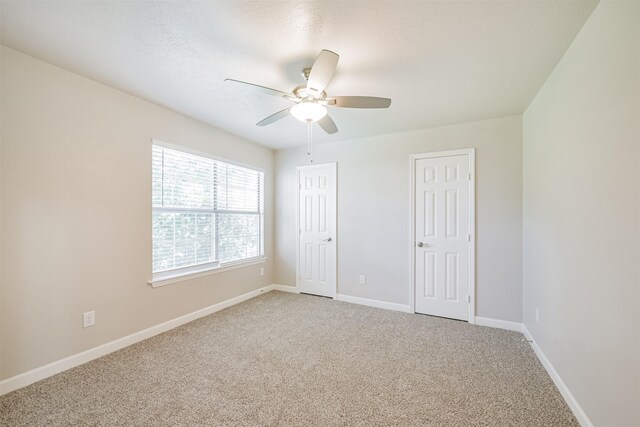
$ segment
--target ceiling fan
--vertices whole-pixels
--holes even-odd
[[[247,85],[267,94],[285,98],[293,101],[295,105],[275,113],[258,122],[256,126],[265,126],[284,118],[290,114],[300,121],[310,124],[316,122],[327,134],[335,134],[338,130],[336,124],[327,113],[327,106],[346,108],[389,108],[392,99],[366,96],[340,96],[328,97],[325,90],[336,70],[339,55],[329,50],[322,50],[311,68],[302,69],[302,74],[307,83],[297,87],[290,93],[255,84],[228,78],[224,81]]]

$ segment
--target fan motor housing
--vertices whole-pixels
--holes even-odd
[[[305,86],[298,86],[293,90],[293,94],[298,98],[302,100],[324,100],[326,97],[326,92],[324,91],[320,93],[313,89],[309,89]]]

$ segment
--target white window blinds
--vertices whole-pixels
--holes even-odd
[[[157,273],[197,266],[204,267],[256,258],[263,255],[264,221],[264,204],[263,200],[264,176],[262,172],[183,152],[154,145],[152,152],[153,250],[153,272]]]

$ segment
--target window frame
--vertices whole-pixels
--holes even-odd
[[[264,254],[265,240],[264,218],[265,214],[264,204],[265,194],[265,169],[256,166],[228,159],[194,149],[161,141],[156,139],[151,139],[151,149],[155,146],[177,151],[196,156],[204,157],[212,160],[248,169],[262,173],[262,182],[263,186],[260,190],[261,199],[258,203],[263,212],[231,211],[218,212],[214,206],[214,210],[205,209],[206,212],[225,213],[235,213],[259,216],[259,255],[254,257],[231,261],[222,263],[218,260],[211,262],[156,272],[153,272],[153,265],[151,266],[152,279],[147,283],[153,287],[157,287],[194,278],[226,271],[265,263],[267,259]],[[191,209],[164,207],[154,207],[152,201],[151,205],[152,215],[155,210],[177,211],[198,211],[198,208]],[[217,255],[218,239],[218,231],[216,226],[215,246]],[[153,246],[153,236],[151,242]]]

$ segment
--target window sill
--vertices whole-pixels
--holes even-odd
[[[164,275],[158,278],[155,278],[148,282],[149,285],[154,288],[163,286],[195,278],[210,275],[236,269],[264,263],[267,261],[267,257],[260,257],[258,258],[253,258],[249,260],[238,261],[224,264],[216,267],[212,267],[187,273],[178,273],[174,275]]]

